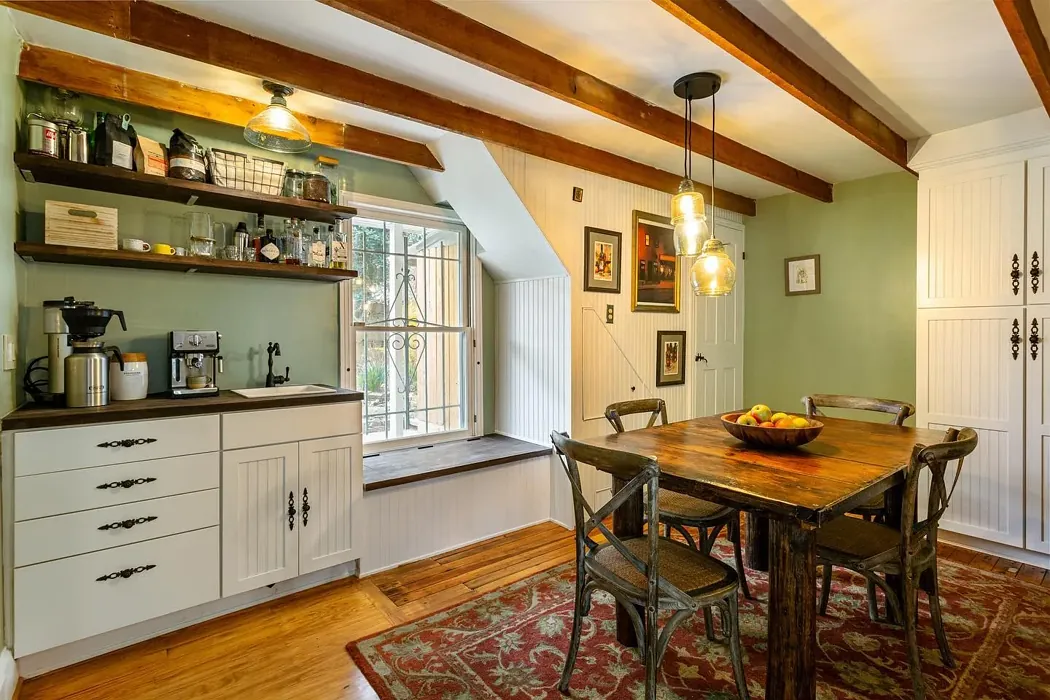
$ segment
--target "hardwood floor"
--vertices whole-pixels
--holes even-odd
[[[259,700],[370,700],[377,697],[344,650],[346,643],[433,613],[574,558],[572,533],[548,522],[360,580],[341,581],[191,627],[22,683],[19,700],[97,700],[116,698],[140,700],[209,700],[236,698]],[[1050,575],[1044,570],[941,543],[943,558],[1049,586]]]

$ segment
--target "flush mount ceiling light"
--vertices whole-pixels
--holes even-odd
[[[248,143],[267,150],[284,153],[296,153],[306,151],[312,144],[310,136],[305,128],[287,107],[286,97],[294,93],[294,88],[263,80],[263,88],[273,95],[269,106],[249,121],[244,130],[244,137]]]
[[[723,296],[731,292],[735,284],[736,270],[733,262],[726,252],[724,244],[714,237],[714,222],[713,211],[709,227],[703,195],[697,190],[692,177],[692,100],[712,98],[711,150],[711,206],[714,207],[715,175],[715,95],[721,87],[721,76],[710,72],[687,74],[674,83],[674,94],[685,101],[684,176],[677,193],[672,200],[671,210],[676,254],[690,258],[699,255],[690,271],[691,284],[696,295]]]

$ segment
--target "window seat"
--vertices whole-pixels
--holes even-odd
[[[480,437],[435,444],[430,446],[406,448],[377,454],[366,454],[363,460],[365,492],[421,481],[547,455],[551,453],[552,447],[524,441],[501,435],[489,435]]]

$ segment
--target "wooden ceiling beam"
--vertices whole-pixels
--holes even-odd
[[[327,5],[569,103],[679,147],[684,147],[684,125],[682,116],[662,108],[432,0],[320,0]],[[724,136],[717,135],[715,152],[718,162],[821,201],[832,202],[831,184]],[[711,130],[694,123],[694,152],[709,159],[712,155]]]
[[[308,53],[148,2],[120,0],[0,0],[0,4],[168,53],[291,86],[456,133],[499,144],[538,157],[665,192],[674,193],[682,176],[552,134]],[[756,212],[755,200],[716,188],[716,205],[752,217]]]
[[[1050,47],[1041,28],[1030,0],[995,0],[995,4],[1010,36],[1031,79],[1046,111],[1050,114]]]
[[[25,80],[141,106],[149,107],[243,128],[251,118],[266,108],[265,104],[191,86],[172,80],[44,47],[25,45],[22,50],[18,76]],[[424,144],[364,128],[299,113],[293,112],[306,128],[316,144],[437,171],[444,169],[429,148]]]
[[[652,0],[658,5],[713,43],[902,168],[907,169],[908,154],[906,140],[755,24],[726,0]]]

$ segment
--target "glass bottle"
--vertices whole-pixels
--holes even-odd
[[[349,252],[346,234],[333,225],[328,225],[327,240],[329,255],[329,267],[336,269],[348,269]]]
[[[259,261],[266,263],[278,263],[280,258],[280,248],[272,229],[266,229],[263,237],[260,242],[259,255]]]
[[[260,251],[263,244],[262,241],[266,236],[265,219],[263,214],[258,214],[255,229],[252,234],[252,248],[254,252],[254,260],[257,262],[264,262]]]
[[[303,223],[297,219],[289,220],[285,234],[285,246],[284,263],[292,265],[299,265],[303,263],[304,257]]]
[[[311,267],[316,267],[323,268],[327,266],[327,248],[325,239],[321,234],[319,227],[314,227],[309,242],[308,262]]]

